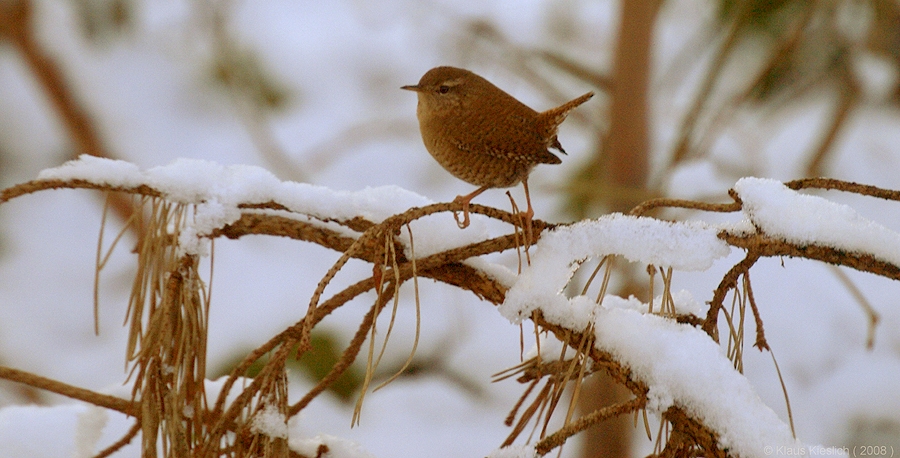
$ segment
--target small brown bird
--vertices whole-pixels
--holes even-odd
[[[469,225],[469,204],[472,199],[487,189],[512,187],[521,182],[524,188],[527,204],[525,215],[526,228],[530,228],[533,215],[527,181],[530,172],[539,164],[558,164],[562,161],[548,150],[552,148],[566,154],[557,138],[558,128],[571,110],[590,99],[594,92],[587,93],[558,107],[540,113],[530,108],[477,74],[467,70],[442,65],[426,72],[417,85],[402,86],[402,89],[414,91],[418,94],[417,116],[423,141],[427,150],[445,169],[458,178],[479,187],[473,193],[456,197],[453,202],[463,204],[463,221],[456,220],[461,229]]]

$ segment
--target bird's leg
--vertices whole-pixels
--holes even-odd
[[[533,229],[532,224],[534,212],[530,199],[530,195],[526,177],[522,182],[525,194],[527,206],[526,212],[524,214],[523,231],[525,234],[528,246],[532,243]]]
[[[460,229],[464,229],[469,226],[470,222],[469,211],[469,204],[472,199],[491,187],[487,186],[482,186],[470,194],[458,196],[454,199],[453,203],[462,204],[463,218],[462,222],[454,211],[454,217]]]

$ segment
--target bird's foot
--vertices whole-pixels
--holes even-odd
[[[463,218],[461,221],[459,215],[456,211],[453,212],[454,218],[457,224],[460,229],[465,229],[470,225],[469,206],[470,199],[465,198],[468,196],[458,196],[454,199],[453,203],[457,204],[461,204],[463,206],[462,210]]]

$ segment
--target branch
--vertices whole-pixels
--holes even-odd
[[[714,291],[713,297],[709,304],[709,309],[707,313],[707,318],[703,321],[702,330],[708,334],[715,342],[719,343],[718,334],[718,318],[719,312],[723,307],[724,301],[728,291],[736,288],[738,279],[741,275],[746,273],[756,262],[760,256],[756,250],[749,250],[744,260],[733,266],[723,277],[718,286]]]
[[[138,418],[140,413],[140,408],[138,404],[128,400],[109,395],[99,393],[40,376],[35,374],[3,366],[0,366],[0,378],[12,381],[52,392],[88,403],[120,412],[126,415]]]
[[[732,197],[736,199],[734,202],[720,204],[700,202],[680,199],[662,198],[652,199],[644,202],[634,207],[629,213],[629,215],[636,216],[641,216],[654,209],[663,207],[691,209],[712,212],[735,212],[741,210],[741,202],[734,194]]]
[[[565,426],[552,435],[546,437],[535,445],[535,449],[539,455],[543,455],[547,453],[551,450],[564,444],[567,439],[596,424],[611,418],[638,410],[644,407],[647,401],[646,397],[642,396],[623,403],[608,406],[594,411]]]
[[[820,177],[818,178],[807,178],[789,181],[784,183],[786,187],[795,190],[814,188],[829,190],[836,190],[895,201],[900,201],[900,191],[881,188],[874,186],[862,184],[837,179]]]
[[[81,179],[62,180],[56,179],[48,180],[34,180],[13,186],[0,191],[0,205],[17,197],[46,190],[57,189],[89,189],[113,192],[121,192],[152,197],[164,197],[164,193],[153,188],[147,185],[131,186],[114,186],[106,184],[100,184]]]
[[[821,261],[830,264],[850,267],[859,271],[871,273],[895,280],[900,280],[900,267],[886,261],[880,260],[869,254],[848,252],[831,247],[816,245],[810,245],[802,246],[769,237],[764,234],[736,235],[724,231],[719,233],[719,237],[734,247],[743,248],[755,253],[760,257],[777,257],[784,256],[802,258]]]

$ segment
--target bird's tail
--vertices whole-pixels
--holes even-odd
[[[593,97],[594,93],[589,91],[588,93],[554,108],[541,113],[541,117],[545,117],[550,120],[549,125],[558,126],[564,121],[569,112],[573,109],[586,102]]]
[[[559,126],[566,118],[570,111],[592,98],[595,93],[589,92],[562,105],[543,112],[539,114],[540,119],[539,124],[544,130],[543,134],[548,140],[548,148],[554,148],[566,155],[566,153],[556,136]],[[551,161],[548,157],[548,160],[542,162],[549,163],[559,163]],[[548,153],[547,154],[557,161],[560,160]]]

